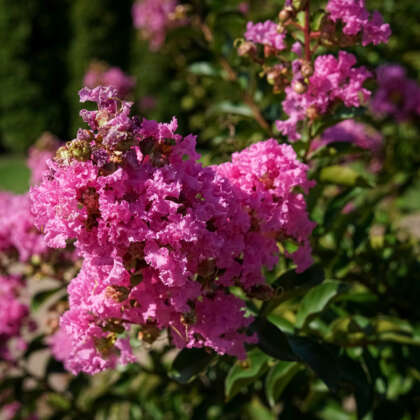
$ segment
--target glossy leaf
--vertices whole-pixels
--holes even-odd
[[[297,315],[296,322],[296,328],[302,328],[305,324],[309,322],[312,317],[321,312],[327,307],[330,302],[340,294],[346,292],[349,288],[348,284],[336,281],[327,281],[310,290],[305,296],[302,301]]]
[[[302,273],[298,274],[295,270],[288,271],[275,280],[271,285],[276,291],[275,297],[269,302],[264,305],[262,311],[263,314],[268,314],[277,306],[281,303],[287,300],[304,294],[313,287],[323,282],[325,278],[324,270],[317,264],[315,264]]]
[[[63,289],[61,286],[59,287],[39,292],[34,295],[31,301],[31,310],[35,311],[41,307],[48,299],[58,292]]]
[[[233,366],[226,377],[225,386],[225,394],[227,399],[230,400],[242,390],[246,386],[254,382],[268,370],[268,365],[269,357],[261,351],[256,348],[248,353],[248,359],[245,361],[237,361]]]
[[[353,187],[359,186],[360,187],[372,187],[371,182],[363,175],[352,168],[348,166],[336,165],[332,165],[322,169],[319,178],[321,182],[344,186]]]
[[[293,362],[286,362],[280,361],[270,370],[267,376],[265,386],[267,398],[270,405],[274,406],[286,387],[296,374],[302,367],[299,363]]]
[[[198,374],[205,369],[214,357],[215,357],[213,353],[209,353],[202,349],[184,349],[179,352],[172,365],[170,376],[178,382],[184,384],[190,382]]]

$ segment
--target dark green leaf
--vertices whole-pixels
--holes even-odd
[[[280,361],[271,369],[267,376],[265,386],[267,398],[270,405],[274,406],[286,387],[296,374],[301,368],[301,364],[294,362],[286,362]]]
[[[31,301],[31,308],[34,312],[35,311],[41,307],[49,298],[62,289],[61,285],[60,287],[49,290],[39,292],[34,295]]]
[[[240,392],[242,388],[252,383],[268,370],[268,363],[269,359],[267,355],[256,348],[248,353],[248,359],[243,362],[239,361],[234,364],[229,372],[225,382],[225,393],[227,400],[231,399]]]
[[[44,335],[42,334],[37,336],[29,343],[29,344],[24,354],[24,358],[26,358],[35,352],[47,348],[47,347],[44,342]]]
[[[329,280],[331,281],[326,281],[310,290],[305,296],[302,301],[299,308],[296,319],[296,327],[301,328],[313,318],[317,314],[323,311],[333,299],[342,293],[344,293],[349,290],[349,285],[345,283]]]
[[[333,165],[328,167],[325,167],[321,170],[319,178],[321,182],[344,186],[355,187],[357,186],[362,187],[373,187],[372,183],[363,175],[356,171],[352,168],[348,166],[337,165]]]
[[[206,368],[211,361],[215,356],[213,353],[209,353],[203,349],[183,349],[177,356],[174,361],[172,365],[171,372],[170,376],[178,382],[183,384],[187,383],[193,379],[196,375]]]
[[[231,102],[227,101],[223,101],[213,106],[208,110],[209,114],[215,113],[216,114],[232,114],[239,115],[247,117],[253,117],[253,113],[251,109],[247,105],[243,104],[235,104]]]
[[[188,69],[191,73],[201,76],[216,76],[220,75],[220,71],[214,67],[211,63],[207,62],[197,62],[192,64],[191,64]]]
[[[315,264],[304,272],[299,274],[294,270],[287,271],[270,285],[276,290],[275,298],[263,305],[262,314],[268,314],[277,306],[281,303],[287,300],[304,294],[313,287],[323,282],[325,277],[324,271],[320,265]]]
[[[258,340],[258,347],[265,353],[280,360],[287,361],[293,361],[297,360],[295,355],[289,344],[287,336],[278,328],[270,322],[262,318],[257,318],[251,326],[251,330],[257,334]]]

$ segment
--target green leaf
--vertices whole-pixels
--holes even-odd
[[[319,136],[322,132],[328,128],[337,124],[345,120],[352,119],[359,119],[364,116],[366,112],[366,108],[361,107],[357,108],[351,108],[341,107],[335,111],[332,115],[328,117],[323,119],[315,126],[315,130],[314,137]]]
[[[239,361],[234,364],[226,377],[225,386],[225,393],[227,401],[231,399],[240,392],[242,388],[252,383],[261,376],[268,370],[268,365],[269,357],[261,351],[256,348],[248,353],[248,359],[244,362]]]
[[[59,291],[63,289],[61,286],[56,288],[49,290],[42,291],[37,293],[32,297],[31,304],[31,310],[34,311],[38,310],[49,298]]]
[[[211,107],[208,111],[211,115],[212,113],[221,114],[232,114],[239,115],[247,117],[253,117],[253,113],[251,109],[247,105],[243,104],[235,104],[231,102],[227,101],[223,101]]]
[[[294,270],[287,271],[271,284],[271,285],[276,291],[274,298],[262,306],[262,314],[268,314],[281,303],[287,300],[304,294],[313,287],[323,282],[325,278],[324,270],[322,268],[319,264],[314,264],[310,268],[299,274]]]
[[[280,361],[271,369],[267,376],[265,386],[266,393],[268,401],[271,406],[274,406],[286,387],[296,374],[302,367],[299,363],[293,362],[288,362]]]
[[[372,183],[363,175],[356,171],[352,168],[348,166],[336,165],[331,165],[333,166],[326,167],[321,170],[319,178],[321,182],[344,186],[353,187],[359,186],[360,187],[373,187]]]
[[[47,348],[46,344],[44,342],[44,335],[42,334],[37,336],[31,341],[26,349],[24,354],[24,358],[26,358],[35,352]]]
[[[61,411],[66,411],[70,409],[71,405],[70,401],[62,395],[57,393],[48,393],[46,397],[48,404],[52,407]]]
[[[170,374],[171,377],[180,383],[185,384],[191,381],[199,373],[205,369],[215,356],[213,353],[209,353],[203,349],[184,349],[178,353],[178,354],[173,362]]]
[[[197,62],[192,64],[188,67],[188,71],[194,74],[201,76],[212,76],[210,77],[219,76],[221,72],[210,63],[208,62]]]
[[[347,356],[339,355],[338,348],[330,345],[325,345],[307,337],[288,336],[288,340],[292,349],[302,362],[306,363],[333,392],[337,392],[339,389],[344,388],[353,392],[357,402],[359,418],[362,418],[369,410],[372,404],[372,388],[368,381],[365,373],[360,364]]]
[[[348,284],[336,281],[325,281],[324,283],[315,287],[308,292],[303,299],[299,308],[296,319],[296,327],[301,328],[311,320],[316,315],[322,312],[334,298],[338,296],[339,294],[347,292],[349,288]]]
[[[280,360],[287,361],[293,361],[297,360],[295,355],[289,344],[287,335],[270,322],[263,318],[257,318],[250,327],[251,330],[257,334],[258,340],[257,346],[265,353]]]

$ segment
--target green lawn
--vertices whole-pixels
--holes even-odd
[[[26,158],[22,156],[18,156],[0,156],[0,190],[5,190],[14,192],[19,193],[23,193],[29,190],[29,182],[30,172],[26,165]]]

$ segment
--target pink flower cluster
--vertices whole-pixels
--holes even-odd
[[[320,138],[314,140],[311,144],[311,150],[312,152],[322,147],[332,143],[351,143],[360,148],[371,152],[370,170],[375,173],[382,168],[383,160],[383,138],[381,134],[365,124],[350,119],[341,122],[325,130]],[[354,156],[348,156],[346,160],[352,160]]]
[[[286,121],[276,121],[277,129],[291,141],[295,141],[301,138],[298,125],[302,121],[314,114],[318,115],[327,113],[337,102],[342,102],[347,107],[358,107],[369,98],[371,93],[363,87],[364,81],[372,75],[365,67],[355,68],[356,60],[355,56],[344,51],[340,51],[337,59],[332,55],[325,55],[317,57],[315,61],[313,75],[309,77],[307,88],[303,84],[303,77],[301,73],[302,62],[298,60],[293,61],[293,83],[285,89],[286,97],[283,103],[283,109],[289,117]],[[299,91],[299,86],[304,86],[304,91]]]
[[[376,11],[373,12],[372,16],[365,6],[365,0],[329,0],[325,10],[329,13],[329,18],[335,22],[339,20],[344,23],[343,31],[345,35],[352,36],[362,33],[362,45],[365,46],[371,43],[375,45],[387,42],[391,34],[390,25],[385,23],[380,13]]]
[[[42,255],[48,251],[44,238],[34,226],[30,210],[31,206],[31,202],[28,194],[20,195],[16,195],[4,192],[0,192],[0,252],[5,253],[12,253],[17,252],[18,258],[22,262],[28,262],[33,255]]]
[[[28,416],[24,417],[21,416],[17,417],[22,407],[21,403],[17,401],[15,401],[5,405],[0,409],[0,418],[3,420],[13,420],[17,418],[21,418],[24,420],[37,420],[40,418],[36,415],[32,414]]]
[[[34,146],[31,147],[29,151],[29,156],[27,162],[27,164],[31,171],[31,184],[38,184],[42,179],[42,175],[46,168],[46,161],[54,156],[56,151],[59,147],[61,143],[59,139],[55,136],[48,132],[44,132],[41,136],[37,141]]]
[[[279,51],[286,49],[285,39],[286,33],[279,33],[277,29],[277,25],[274,21],[267,20],[267,21],[254,24],[253,22],[247,22],[247,29],[244,35],[247,41],[249,41],[267,46]]]
[[[89,67],[87,72],[84,77],[83,85],[92,88],[101,85],[106,86],[110,86],[116,89],[120,98],[126,98],[131,94],[132,94],[136,83],[135,78],[125,74],[119,67],[111,67],[99,62],[93,62]]]
[[[137,332],[145,342],[153,342],[164,328],[168,330],[170,339],[178,348],[205,347],[224,354],[245,358],[244,343],[255,341],[255,337],[247,335],[246,330],[252,320],[245,312],[244,301],[229,292],[231,286],[240,287],[248,295],[260,298],[271,290],[262,276],[262,267],[273,268],[279,257],[278,241],[294,241],[298,250],[290,255],[285,250],[285,255],[293,259],[301,272],[311,264],[309,237],[314,226],[309,220],[303,194],[313,185],[307,178],[307,166],[299,162],[291,146],[280,145],[273,139],[252,146],[240,153],[233,154],[232,162],[204,168],[197,160],[194,135],[184,137],[176,133],[177,123],[175,117],[168,125],[129,116],[130,104],[116,99],[115,89],[98,87],[92,90],[84,89],[79,93],[82,101],[90,100],[98,103],[98,111],[82,111],[81,115],[90,125],[91,130],[79,130],[77,138],[58,151],[56,159],[49,162],[49,172],[42,184],[31,189],[36,226],[43,229],[47,243],[53,247],[64,247],[72,238],[84,259],[82,270],[69,286],[70,308],[61,318],[61,330],[54,343],[55,353],[73,373],[84,371],[92,374],[109,367],[134,360],[129,343],[129,334]]]
[[[183,25],[187,22],[184,17],[178,17],[176,12],[178,4],[178,0],[137,0],[134,4],[132,10],[132,14],[135,27],[140,30],[143,37],[149,41],[150,49],[153,50],[158,50],[163,44],[165,40],[167,31],[172,28],[178,26]]]
[[[11,352],[9,347],[12,341],[14,340],[19,348],[25,348],[25,343],[21,337],[21,331],[28,320],[28,307],[18,300],[18,293],[20,288],[22,288],[22,280],[16,276],[8,276],[0,275],[0,317],[1,321],[0,326],[0,360],[4,360],[9,361],[13,360],[13,353]]]
[[[395,118],[399,121],[403,121],[420,115],[420,87],[415,81],[408,78],[405,69],[399,65],[384,65],[377,69],[377,76],[378,88],[371,102],[371,108],[374,114],[381,116],[391,116]]]

